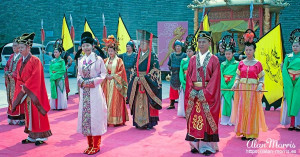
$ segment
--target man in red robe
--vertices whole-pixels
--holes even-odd
[[[220,108],[220,67],[218,58],[209,51],[209,47],[211,43],[211,36],[210,32],[200,31],[197,41],[198,41],[198,47],[200,51],[195,56],[191,57],[187,71],[186,81],[185,105],[187,124],[187,131],[186,140],[190,141],[191,149],[191,153],[201,153],[205,155],[209,155],[218,151],[218,147],[217,142],[219,142],[218,128],[218,124]]]
[[[21,104],[25,105],[25,128],[24,132],[30,135],[26,139],[22,140],[22,144],[33,143],[38,146],[46,141],[48,137],[52,135],[48,119],[47,113],[50,109],[44,78],[44,74],[43,67],[40,60],[36,57],[31,54],[30,50],[32,46],[34,35],[36,34],[33,33],[29,34],[23,34],[18,40],[19,46],[19,50],[22,56],[22,58],[18,61],[16,70],[17,72],[17,79],[15,89],[13,105],[12,111],[16,110],[16,107]]]
[[[25,120],[24,110],[24,106],[22,105],[20,105],[17,107],[15,112],[12,112],[12,106],[14,95],[15,88],[17,76],[16,73],[16,67],[18,62],[21,58],[21,56],[19,52],[17,40],[19,39],[17,38],[15,38],[13,42],[13,47],[12,45],[13,51],[14,53],[11,54],[4,69],[5,73],[5,84],[7,93],[8,109],[7,113],[8,115],[8,121],[9,125],[14,125],[16,124],[21,125],[25,125],[24,118]]]

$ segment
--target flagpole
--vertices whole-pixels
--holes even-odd
[[[71,32],[72,30],[73,24],[73,20],[71,15],[70,13],[70,17],[71,27]],[[75,38],[74,40],[75,36],[74,36],[73,40],[72,38],[73,48],[73,54],[75,51],[75,44],[74,42]],[[74,28],[73,27],[73,29],[74,29]],[[74,31],[74,33],[75,33],[75,32]]]
[[[240,89],[233,89],[235,90],[229,89],[221,89],[221,91],[247,91],[260,92],[269,92],[265,90],[258,91],[254,90]]]
[[[41,37],[42,45],[42,49],[43,57],[42,55],[43,61],[42,65],[43,63],[43,66],[45,62],[44,57],[44,43],[43,45],[44,41],[44,36],[43,23],[43,19],[41,19]]]

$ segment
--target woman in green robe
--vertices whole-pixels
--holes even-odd
[[[293,130],[300,131],[300,112],[299,114],[300,108],[300,78],[299,80],[300,74],[300,41],[299,43],[300,36],[295,36],[295,34],[300,32],[300,29],[296,29],[291,33],[290,38],[291,43],[292,41],[292,48],[293,52],[289,54],[287,54],[284,60],[284,62],[282,70],[283,81],[284,87],[284,96],[285,98],[282,106],[281,115],[281,123],[282,125],[286,125],[290,124],[290,127],[287,129],[291,131]]]
[[[192,42],[194,35],[190,34],[192,35],[187,36],[185,44],[185,46],[187,57],[181,60],[180,66],[179,77],[181,85],[180,91],[179,93],[179,97],[178,108],[177,115],[181,117],[185,117],[185,111],[184,102],[186,82],[186,74],[189,63],[190,58],[195,54],[195,50],[194,46]]]
[[[51,94],[50,105],[51,109],[56,110],[66,109],[67,107],[67,101],[65,85],[64,79],[64,75],[66,71],[65,63],[63,59],[60,56],[63,50],[60,40],[59,41],[58,39],[54,45],[54,54],[55,58],[51,61],[49,70],[50,76],[51,90]]]
[[[228,35],[227,35],[223,37],[222,41],[222,45],[225,50],[225,55],[226,59],[223,63],[222,61],[220,68],[221,68],[221,89],[226,89],[221,91],[221,117],[220,124],[223,125],[232,125],[230,117],[231,117],[231,113],[234,95],[234,91],[226,91],[231,89],[234,83],[236,75],[236,71],[238,67],[239,62],[234,59],[233,55],[235,51],[235,42],[232,36]]]

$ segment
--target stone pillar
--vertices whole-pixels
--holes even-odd
[[[199,9],[198,8],[194,8],[194,32],[195,34],[199,26],[198,20],[199,18],[198,17],[199,13]]]
[[[270,19],[271,21],[270,14],[270,10],[267,6],[264,10],[265,10],[264,15],[264,23],[263,21],[264,29],[264,34],[266,34],[270,29]]]

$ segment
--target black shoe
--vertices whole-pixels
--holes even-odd
[[[79,92],[74,93],[77,94],[79,94]]]
[[[147,130],[149,130],[153,129],[153,126],[149,126],[148,125]]]
[[[23,139],[25,140],[22,140],[22,144],[35,143],[27,139]]]
[[[170,109],[175,109],[175,106],[174,105],[170,105],[167,109],[169,110]]]
[[[211,151],[207,150],[203,153],[205,156],[209,156],[213,153]]]
[[[44,143],[43,141],[37,141],[36,140],[35,145],[38,146]]]
[[[295,127],[294,129],[298,132],[300,132],[300,127]]]
[[[265,111],[270,111],[271,106],[266,106],[265,109]]]
[[[193,148],[192,150],[191,148],[191,153],[195,154],[200,152],[195,148]]]
[[[247,138],[248,141],[252,141],[256,139],[255,138]]]
[[[241,139],[241,140],[246,141],[247,139],[244,135]]]
[[[290,131],[296,130],[295,129],[295,127],[292,126],[287,129]]]
[[[19,124],[19,126],[21,126],[25,125],[25,121],[20,121]]]

